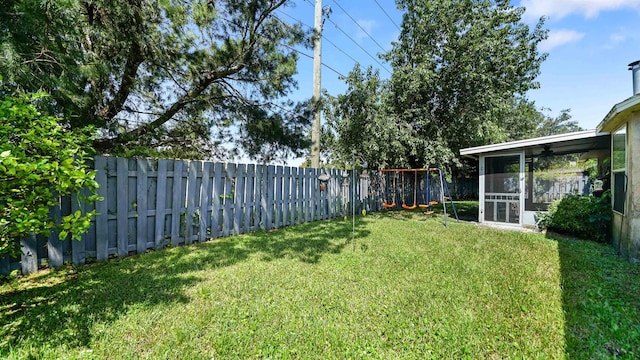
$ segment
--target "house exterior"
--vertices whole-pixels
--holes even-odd
[[[597,159],[598,174],[602,175],[608,170],[605,161],[610,155],[610,133],[593,130],[583,131],[462,149],[459,153],[463,156],[477,159],[479,163],[479,222],[495,225],[518,227],[536,227],[537,219],[536,214],[541,211],[546,211],[549,204],[554,200],[568,194],[589,194],[594,190],[587,177],[579,170],[572,176],[565,176],[555,179],[542,171],[536,171],[537,165],[552,156],[562,156],[579,153],[581,159]]]
[[[615,105],[598,126],[597,130],[611,133],[611,181],[613,216],[612,231],[613,245],[619,254],[633,263],[640,263],[640,60],[629,65],[633,73],[635,95]]]

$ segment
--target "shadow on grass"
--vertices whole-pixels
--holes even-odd
[[[454,201],[455,209],[459,219],[463,221],[478,221],[479,202],[475,201]],[[422,214],[426,210],[418,208],[413,210],[397,209],[385,211],[389,216],[397,220],[415,220],[415,214]],[[437,204],[432,207],[434,212],[433,214],[424,216],[436,217],[443,218],[444,213],[442,204]],[[447,203],[446,207],[447,211],[447,221],[456,221],[455,216],[450,203]]]
[[[557,241],[560,263],[563,308],[565,316],[565,343],[567,358],[584,359],[618,358],[633,359],[640,359],[640,268],[627,262],[616,256],[611,246],[583,240],[577,240],[549,232],[546,237]]]
[[[285,257],[307,263],[317,263],[325,253],[340,253],[351,238],[353,230],[351,221],[347,222],[331,220],[304,224],[272,231],[263,231],[243,236],[229,237],[191,246],[173,248],[76,268],[68,267],[48,273],[37,274],[14,284],[14,290],[0,292],[0,357],[7,355],[11,347],[37,349],[41,347],[83,348],[89,346],[92,340],[92,328],[95,324],[112,322],[124,314],[133,306],[151,307],[162,304],[185,303],[189,301],[183,291],[201,280],[201,275],[193,271],[211,269],[232,265],[246,260],[256,253],[264,262]],[[369,235],[363,227],[368,220],[360,218],[356,223],[355,236],[360,237]]]

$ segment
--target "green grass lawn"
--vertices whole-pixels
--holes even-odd
[[[440,218],[405,212],[394,212],[358,217],[353,242],[351,221],[325,221],[165,250],[99,264],[39,273],[33,276],[11,280],[0,285],[0,358],[157,359],[263,358],[321,359],[336,358],[424,359],[429,358],[541,359],[640,358],[640,269],[617,258],[609,247],[589,242],[550,237],[543,234],[503,231],[452,221],[445,229]]]

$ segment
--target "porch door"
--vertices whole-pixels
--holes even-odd
[[[521,166],[521,154],[512,154],[514,155],[490,156],[484,157],[484,221],[514,224],[520,224],[521,214],[521,184],[520,180]]]

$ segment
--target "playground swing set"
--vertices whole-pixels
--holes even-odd
[[[381,170],[382,174],[385,179],[384,194],[382,206],[387,209],[393,209],[399,207],[396,203],[396,198],[398,190],[397,181],[400,180],[401,184],[400,190],[401,200],[400,208],[408,210],[413,210],[417,208],[424,209],[423,214],[430,215],[434,213],[433,206],[442,203],[443,205],[444,221],[445,227],[447,224],[447,215],[446,202],[449,201],[457,222],[459,220],[458,215],[450,192],[441,169],[437,168],[422,168],[420,169],[385,169]],[[433,183],[439,183],[440,195],[438,200],[432,199],[432,187]],[[412,191],[413,203],[407,205],[407,199]],[[413,177],[413,185],[410,180],[405,180],[405,173],[409,177]],[[420,191],[422,194],[418,200],[419,189],[419,185],[425,186]],[[391,185],[391,197],[388,190],[390,187],[387,185]],[[418,177],[422,177],[424,181],[421,180],[419,184]],[[436,180],[431,178],[435,174]]]

